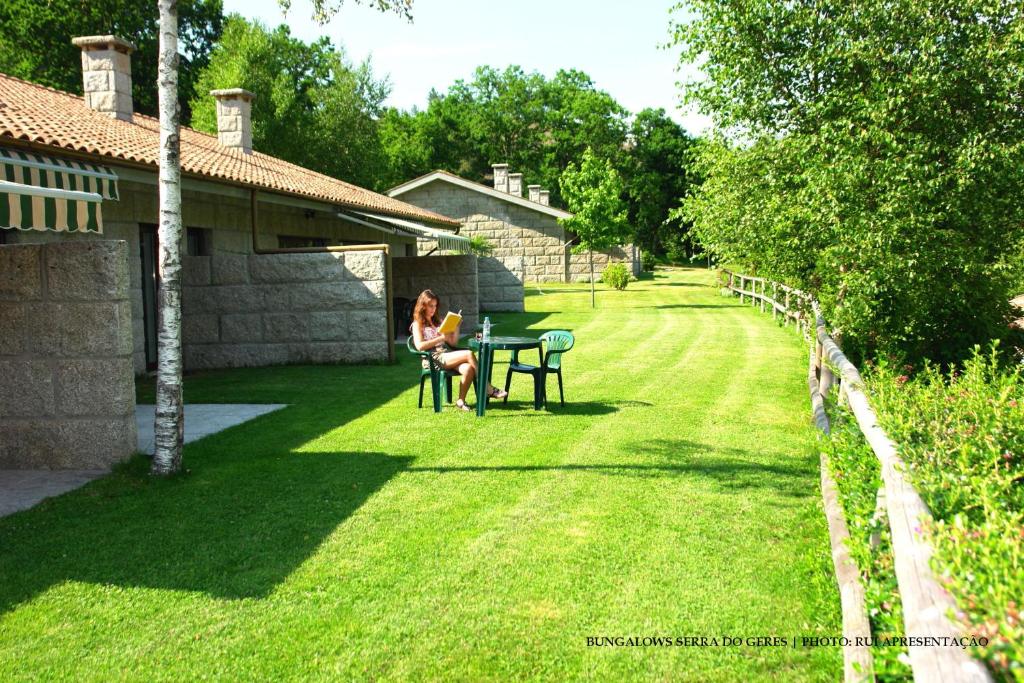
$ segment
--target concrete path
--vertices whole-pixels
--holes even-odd
[[[284,407],[287,404],[186,404],[184,408],[185,412],[185,429],[184,442],[188,443]],[[155,449],[154,442],[154,427],[155,405],[137,405],[136,410],[136,419],[138,431],[139,452],[152,455]]]
[[[79,487],[106,474],[109,470],[0,470],[0,517],[32,507],[47,497],[56,496]],[[284,407],[286,404],[186,404],[185,409],[185,444]],[[154,451],[154,420],[155,406],[149,405],[136,406],[136,418],[138,429],[139,451],[152,455]]]

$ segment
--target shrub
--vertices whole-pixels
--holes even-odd
[[[976,352],[959,368],[947,373],[928,365],[911,380],[912,368],[877,367],[869,375],[873,403],[881,423],[907,463],[910,479],[936,520],[926,531],[934,548],[933,566],[955,599],[968,633],[988,638],[989,644],[977,652],[1001,678],[1011,679],[1024,673],[1024,630],[1019,613],[1024,587],[1024,489],[1020,483],[1024,476],[1024,379],[1019,368],[1004,370],[995,345],[988,356]],[[848,465],[857,461],[857,440],[833,441],[836,475],[852,531],[865,526],[868,513],[855,491],[875,487],[876,479]],[[862,554],[856,558],[863,574],[872,568]]]
[[[647,250],[641,251],[641,267],[644,272],[653,272],[656,265],[656,258],[653,252]]]
[[[482,236],[478,235],[470,236],[470,251],[476,256],[481,258],[491,256],[494,251],[494,246],[489,240]]]
[[[630,274],[625,265],[620,263],[608,264],[601,276],[601,281],[617,290],[625,290],[630,280]]]

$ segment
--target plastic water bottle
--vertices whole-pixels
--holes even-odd
[[[491,323],[489,317],[485,317],[484,320],[483,325],[482,342],[489,343],[491,339]]]

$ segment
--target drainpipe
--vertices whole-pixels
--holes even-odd
[[[287,248],[264,249],[258,246],[257,215],[257,193],[255,189],[250,189],[250,217],[253,254],[262,255],[300,253],[325,253],[375,251],[380,251],[384,252],[385,268],[385,307],[387,322],[387,338],[388,360],[391,364],[395,362],[394,339],[394,325],[393,306],[391,305],[393,289],[391,257],[388,244]]]

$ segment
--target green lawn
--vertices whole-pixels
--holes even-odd
[[[511,403],[491,409],[484,419],[449,408],[439,415],[415,408],[418,367],[403,349],[396,366],[294,367],[205,373],[186,379],[186,400],[194,402],[280,402],[290,407],[185,447],[186,474],[168,481],[149,479],[142,457],[102,481],[0,521],[0,680],[259,678],[522,680],[836,680],[842,676],[839,648],[741,647],[587,647],[587,636],[752,636],[839,635],[840,629],[806,396],[806,349],[795,333],[720,293],[706,270],[673,270],[631,285],[626,292],[599,291],[597,312],[589,307],[589,286],[528,287],[527,314],[495,314],[500,333],[571,329],[578,345],[565,359],[567,406],[534,412],[529,376],[514,377]]]

